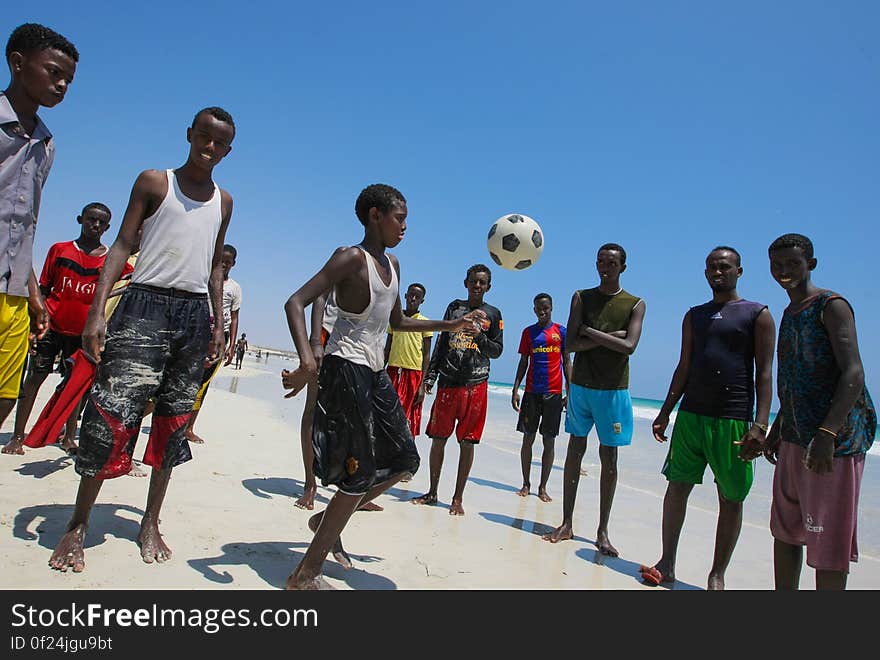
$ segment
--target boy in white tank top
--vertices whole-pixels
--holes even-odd
[[[383,184],[374,184],[362,190],[355,205],[356,215],[365,228],[363,240],[357,246],[338,248],[320,271],[290,297],[284,308],[300,362],[295,372],[282,371],[282,384],[296,396],[317,374],[317,363],[308,339],[304,309],[327,291],[334,290],[338,317],[328,340],[320,370],[317,402],[312,429],[315,471],[324,484],[338,487],[326,510],[311,517],[308,525],[316,533],[303,559],[287,580],[287,589],[330,589],[320,574],[323,561],[332,548],[334,556],[345,568],[351,565],[339,538],[352,513],[419,468],[419,458],[400,400],[384,368],[384,346],[387,326],[404,331],[478,331],[481,311],[450,321],[413,320],[402,315],[398,289],[399,267],[396,258],[384,251],[403,240],[407,213],[406,200],[398,190]]]
[[[75,468],[81,477],[74,514],[49,561],[51,569],[79,572],[84,568],[83,542],[90,513],[104,480],[128,473],[145,406],[152,396],[155,406],[144,462],[153,468],[146,508],[138,538],[144,563],[167,561],[172,553],[158,531],[160,511],[173,467],[192,458],[185,431],[206,362],[216,362],[224,355],[223,324],[216,323],[212,333],[209,322],[209,294],[213,309],[222,309],[222,253],[226,231],[232,212],[232,197],[213,183],[212,170],[230,151],[236,128],[230,114],[218,107],[200,109],[186,133],[190,148],[186,164],[175,170],[142,172],[135,182],[118,235],[107,256],[83,332],[83,350],[99,361],[94,383],[85,407]],[[141,232],[140,251],[132,278],[107,326],[104,305]]]

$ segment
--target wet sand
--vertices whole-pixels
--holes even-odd
[[[247,355],[242,371],[225,367],[214,380],[195,429],[208,442],[192,446],[194,460],[174,470],[162,515],[161,532],[175,554],[169,563],[147,565],[141,561],[136,541],[149,479],[125,477],[108,481],[100,493],[86,538],[84,573],[57,573],[46,566],[70,516],[78,482],[72,462],[59,448],[27,449],[25,456],[0,456],[0,551],[6,560],[0,583],[4,589],[280,589],[309,544],[308,513],[292,505],[303,489],[298,425],[305,395],[283,400],[279,372],[295,364],[274,355],[266,362]],[[423,466],[411,482],[399,485],[377,500],[386,511],[355,514],[343,536],[355,567],[347,572],[329,558],[324,567],[328,583],[339,589],[653,589],[641,583],[637,566],[659,558],[662,499],[666,483],[659,471],[666,449],[650,436],[650,420],[637,418],[634,445],[620,450],[618,487],[610,526],[610,538],[622,556],[609,559],[598,554],[594,545],[598,513],[599,472],[597,447],[592,437],[587,450],[574,519],[575,539],[551,545],[540,537],[561,521],[562,472],[568,436],[557,437],[555,465],[547,488],[555,501],[543,504],[536,495],[540,466],[540,438],[534,447],[531,496],[520,498],[519,437],[507,394],[491,394],[487,424],[464,497],[465,517],[448,516],[458,458],[457,444],[448,442],[437,506],[414,506],[407,500],[427,490],[429,438],[417,438]],[[726,577],[728,589],[772,589],[772,539],[768,531],[771,465],[759,462],[756,483],[745,505],[743,530]],[[717,511],[715,490],[708,470],[705,483],[693,490],[680,545],[675,589],[703,589],[711,562]],[[849,589],[880,589],[880,517],[877,503],[878,456],[867,456],[860,520],[861,561],[852,565]],[[58,379],[52,374],[40,393],[32,418],[36,418]],[[134,457],[141,458],[151,420],[146,418]],[[315,511],[322,509],[334,491],[320,487]],[[14,412],[0,430],[0,442],[5,443],[11,434]],[[813,588],[813,570],[804,567],[802,588]],[[430,397],[424,408],[425,423],[430,410]]]

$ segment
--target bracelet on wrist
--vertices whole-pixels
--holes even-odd
[[[752,424],[760,429],[766,434],[769,430],[769,426],[756,421],[752,423]]]
[[[819,425],[818,430],[826,433],[836,439],[838,435],[839,434],[827,428],[820,426]]]

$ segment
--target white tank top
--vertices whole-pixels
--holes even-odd
[[[202,202],[190,199],[180,189],[173,171],[169,169],[166,173],[168,181],[168,192],[154,214],[144,220],[139,255],[132,277],[132,283],[175,289],[197,293],[206,293],[216,241],[222,219],[221,196],[219,188],[214,183],[214,193],[208,201]]]
[[[373,257],[357,245],[364,255],[367,265],[370,290],[370,301],[362,313],[355,314],[342,309],[336,301],[337,318],[325,349],[326,355],[335,355],[354,363],[366,366],[377,372],[384,369],[384,349],[391,310],[398,299],[399,290],[396,271],[389,261],[392,276],[388,286],[383,283],[378,273]]]
[[[325,303],[322,326],[329,336],[332,331],[336,321],[338,313],[338,309],[335,302],[335,289],[328,294]]]

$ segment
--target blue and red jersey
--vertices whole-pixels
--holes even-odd
[[[519,350],[519,354],[529,356],[529,365],[526,378],[526,392],[541,394],[557,394],[562,392],[563,384],[562,361],[562,354],[565,344],[565,327],[555,322],[545,327],[537,323],[524,329],[522,334]]]

